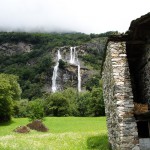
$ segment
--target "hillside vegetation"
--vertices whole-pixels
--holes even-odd
[[[18,76],[19,76],[19,82],[21,86],[23,92],[22,94],[22,98],[27,98],[31,99],[33,97],[38,97],[42,96],[42,92],[41,89],[45,82],[46,82],[44,77],[47,76],[52,77],[52,74],[54,63],[52,59],[52,55],[51,55],[53,48],[58,47],[60,47],[66,45],[77,45],[81,44],[90,40],[90,36],[83,34],[57,34],[53,33],[53,34],[31,33],[17,33],[14,32],[10,33],[0,33],[0,45],[1,43],[0,51],[1,55],[0,56],[0,73],[14,74]],[[20,42],[21,42],[32,45],[31,46],[31,51],[29,52],[21,52],[23,53],[18,52],[13,49],[11,45],[8,52],[7,45],[10,44],[16,44]],[[16,53],[11,54],[11,51],[16,51]],[[3,48],[6,47],[6,49]]]
[[[103,51],[106,41],[106,37],[101,37],[90,35],[83,34],[79,33],[66,33],[62,34],[54,33],[49,34],[47,33],[22,33],[10,32],[12,33],[1,32],[0,35],[0,72],[2,73],[13,74],[19,76],[19,82],[22,89],[22,98],[27,98],[31,99],[33,98],[42,96],[42,87],[46,82],[45,76],[52,77],[52,73],[54,64],[53,56],[52,56],[54,48],[58,47],[67,46],[65,45],[72,46],[82,45],[88,42],[88,54],[80,57],[83,61],[98,70],[100,69],[100,65],[102,58]],[[17,51],[17,48],[12,45],[17,43],[22,42],[26,44],[29,44],[30,48],[30,52],[22,51]]]
[[[1,103],[8,101],[9,105],[8,112],[4,112],[4,116],[7,116],[5,120],[9,120],[10,116],[12,115],[16,117],[28,117],[32,119],[38,118],[39,119],[44,117],[44,115],[49,116],[97,116],[104,115],[104,105],[102,93],[102,84],[100,80],[100,71],[105,45],[108,37],[112,34],[116,34],[118,32],[109,32],[101,34],[94,34],[88,35],[80,33],[28,33],[12,32],[8,33],[4,32],[0,32],[0,71],[2,79],[8,79],[8,84],[10,88],[8,88],[4,81],[1,85],[0,90],[6,89],[7,92],[17,94],[17,90],[15,91],[11,89],[15,89],[14,84],[11,84],[12,79],[11,75],[16,75],[13,77],[18,84],[17,86],[21,88],[19,95],[19,99],[13,99],[13,95],[10,95],[10,97],[2,97]],[[55,63],[55,57],[57,50],[62,47],[66,47],[69,49],[70,46],[77,46],[81,47],[80,52],[78,55],[79,59],[83,62],[84,66],[83,70],[89,70],[91,76],[84,75],[87,79],[83,86],[86,91],[79,93],[77,93],[76,89],[70,89],[71,87],[69,85],[65,87],[64,91],[53,93],[49,91],[44,89],[45,85],[51,85],[52,74]],[[66,62],[60,61],[59,69],[63,72],[70,71],[71,68],[65,67],[67,66]],[[72,72],[72,74],[78,74]]]

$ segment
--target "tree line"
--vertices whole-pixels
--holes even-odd
[[[0,122],[10,121],[12,116],[15,117],[27,117],[32,120],[37,119],[43,119],[45,115],[46,116],[78,116],[101,116],[105,115],[104,106],[104,104],[102,92],[102,88],[101,86],[97,87],[93,87],[91,91],[87,91],[80,93],[78,93],[75,89],[71,88],[69,88],[63,91],[54,93],[48,93],[39,98],[38,98],[31,100],[25,99],[21,99],[21,92],[22,92],[19,84],[18,83],[18,77],[17,77],[13,75],[3,74],[4,73],[0,74],[0,91],[1,95],[0,96]]]

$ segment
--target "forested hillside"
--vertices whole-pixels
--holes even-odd
[[[1,32],[0,35],[0,72],[3,73],[14,74],[19,76],[19,82],[23,91],[22,96],[24,98],[40,97],[42,94],[41,88],[46,82],[45,76],[49,76],[51,79],[53,68],[55,63],[53,57],[54,53],[53,49],[65,46],[75,46],[82,45],[86,44],[88,48],[85,50],[87,51],[86,55],[82,55],[78,56],[88,65],[91,66],[95,70],[99,70],[103,52],[106,40],[106,36],[109,34],[95,35],[88,35],[80,33],[66,33],[62,34],[54,33],[49,34],[47,33],[28,33],[10,32],[12,33]],[[90,80],[89,82],[86,84],[90,84]]]
[[[102,91],[100,77],[100,71],[104,49],[107,41],[108,36],[112,34],[117,34],[117,32],[109,32],[101,34],[92,34],[88,35],[80,33],[31,33],[9,32],[11,33],[4,32],[0,32],[0,73],[4,73],[1,77],[6,80],[9,79],[8,83],[8,87],[11,86],[10,90],[14,88],[11,79],[7,74],[15,75],[17,80],[20,85],[22,93],[20,93],[20,100],[15,102],[13,107],[11,105],[10,113],[13,108],[14,116],[20,117],[26,117],[30,114],[34,114],[34,110],[42,113],[41,114],[49,115],[60,116],[64,115],[85,116],[95,116],[104,115],[104,107],[102,95]],[[77,66],[69,64],[67,60],[70,55],[70,47],[76,47],[78,54],[76,59],[80,61],[81,65],[81,79],[82,92],[79,94],[76,89],[78,80],[77,76]],[[59,73],[58,82],[60,82],[60,92],[55,93],[51,93],[52,79],[54,67],[56,64],[56,56],[59,49],[63,58],[59,62]],[[4,89],[5,85],[2,81],[2,85],[0,88]],[[13,94],[12,94],[11,98],[13,102]],[[13,93],[16,94],[14,90]],[[4,97],[1,99],[5,99]]]

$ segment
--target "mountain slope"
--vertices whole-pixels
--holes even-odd
[[[31,99],[34,97],[40,97],[43,93],[51,91],[53,69],[56,63],[56,59],[57,51],[59,48],[63,57],[61,65],[59,67],[59,73],[58,82],[62,82],[61,84],[61,90],[70,87],[77,87],[77,67],[73,66],[68,63],[67,58],[69,61],[70,53],[70,46],[76,46],[77,48],[78,58],[81,64],[82,83],[82,87],[89,90],[91,85],[92,87],[92,83],[97,84],[99,76],[99,71],[101,63],[103,52],[107,38],[108,37],[93,37],[85,34],[79,33],[66,33],[62,34],[54,33],[47,34],[49,33],[17,33],[13,32],[9,33],[1,32],[0,35],[0,72],[11,74],[15,74],[15,75],[19,76],[19,82],[23,91],[22,94],[22,98],[26,98]],[[66,76],[67,80],[63,83],[61,79],[61,75]],[[90,83],[93,79],[95,82]]]

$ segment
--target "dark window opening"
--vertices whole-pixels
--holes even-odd
[[[149,122],[147,121],[139,121],[137,122],[138,134],[139,138],[149,138],[150,137],[150,133]]]

